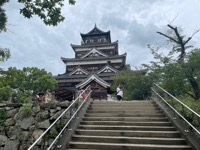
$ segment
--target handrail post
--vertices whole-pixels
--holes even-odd
[[[69,120],[72,116],[72,106],[70,109],[70,117]],[[68,130],[71,130],[71,121],[68,126]]]
[[[173,98],[170,98],[171,100],[172,107],[175,108],[175,104]],[[177,112],[173,111],[173,119],[176,120],[177,118],[176,117],[176,113]]]
[[[46,135],[44,135],[43,148],[43,150],[45,150],[46,139]]]

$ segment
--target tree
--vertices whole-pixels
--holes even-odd
[[[132,99],[138,100],[142,100],[146,99],[150,96],[151,92],[150,88],[151,88],[153,81],[151,77],[152,76],[146,75],[147,70],[137,70],[135,71],[127,69],[127,70],[124,71],[118,74],[113,77],[113,83],[112,87],[114,91],[119,84],[120,84],[124,86],[125,87],[124,92],[124,98],[128,100],[134,100]]]
[[[1,48],[0,49],[0,62],[3,62],[7,60],[10,56],[10,50],[6,48],[5,49]],[[5,72],[2,67],[1,69],[0,67],[0,88],[3,81],[4,83]],[[7,88],[8,90],[7,86],[6,89],[5,87],[6,91],[8,91]]]
[[[20,9],[20,15],[21,13],[24,17],[29,19],[35,15],[39,17],[46,25],[51,25],[55,26],[59,23],[63,21],[65,18],[65,17],[61,15],[61,9],[64,5],[64,0],[18,0],[19,3],[23,4],[24,8]],[[4,31],[5,33],[6,29],[7,18],[4,8],[3,10],[3,5],[8,2],[10,1],[8,0],[1,0],[0,3],[0,32]],[[74,0],[68,0],[68,1],[70,5],[74,5],[76,1]]]
[[[184,59],[186,55],[186,49],[192,47],[190,46],[186,46],[187,43],[192,39],[193,35],[197,33],[198,32],[200,31],[198,30],[194,33],[193,34],[190,38],[189,36],[185,41],[185,36],[183,35],[181,35],[180,30],[179,32],[178,27],[173,27],[172,25],[168,24],[167,26],[169,27],[172,32],[168,32],[171,34],[169,35],[165,34],[161,32],[156,32],[164,36],[169,39],[172,43],[176,43],[175,44],[173,47],[173,51],[171,51],[172,53],[175,52],[180,52],[179,59],[179,63],[182,65],[184,65]]]
[[[2,61],[6,61],[10,56],[10,50],[6,48],[0,48],[0,63]]]
[[[150,49],[152,50],[152,54],[154,55],[156,59],[159,59],[162,64],[163,65],[157,65],[159,64],[154,62],[154,65],[152,65],[156,68],[160,68],[161,72],[165,75],[169,75],[170,73],[168,69],[168,72],[162,69],[166,69],[170,67],[169,65],[173,65],[174,69],[175,72],[171,72],[174,77],[176,76],[176,78],[181,80],[185,83],[185,81],[189,82],[194,94],[189,93],[191,92],[185,92],[187,93],[195,99],[197,100],[200,99],[200,91],[199,84],[193,73],[193,68],[192,66],[198,62],[196,61],[197,62],[192,61],[192,57],[191,53],[189,56],[188,53],[186,51],[187,49],[193,47],[187,45],[188,43],[197,32],[199,32],[199,30],[192,34],[192,36],[187,38],[183,35],[182,36],[181,32],[178,27],[175,27],[171,25],[166,25],[170,28],[169,33],[170,34],[160,32],[156,32],[159,34],[167,38],[173,45],[173,49],[170,51],[168,56],[163,56],[157,53],[157,50]],[[178,59],[172,59],[172,57],[174,53],[179,53]],[[186,60],[187,56],[189,58]],[[177,68],[178,66],[178,70],[176,70]],[[175,73],[176,71],[177,75]],[[179,78],[177,78],[178,77],[179,75]],[[173,78],[169,79],[170,80]],[[179,73],[178,71],[179,69]]]
[[[3,87],[7,85],[9,87],[1,89],[0,88],[0,93],[4,92],[10,92],[11,96],[12,96],[13,101],[19,101],[23,102],[24,100],[30,96],[34,96],[37,93],[42,91],[46,91],[47,89],[52,90],[54,90],[57,86],[57,82],[51,73],[46,72],[44,69],[39,69],[35,67],[29,68],[30,67],[26,67],[21,70],[18,69],[14,67],[10,67],[6,72],[6,75],[3,81],[0,82],[0,86]],[[5,99],[1,97],[0,98],[2,100],[8,101],[7,100],[9,99]],[[10,89],[11,87],[12,91],[11,93],[10,91]]]

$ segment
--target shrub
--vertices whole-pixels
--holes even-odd
[[[27,103],[25,105],[24,103],[21,109],[20,108],[20,113],[22,113],[22,117],[25,117],[26,118],[31,116],[32,114],[32,108],[31,104]]]
[[[0,121],[3,120],[7,119],[6,118],[6,116],[7,110],[5,108],[1,108],[3,109],[0,109]]]

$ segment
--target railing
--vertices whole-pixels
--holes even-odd
[[[54,146],[57,141],[62,135],[67,128],[68,127],[69,127],[72,121],[75,117],[77,117],[79,111],[83,106],[88,99],[90,98],[91,92],[91,88],[89,85],[85,90],[81,91],[75,100],[72,101],[72,102],[67,109],[65,109],[59,117],[50,125],[47,130],[43,132],[40,136],[28,149],[29,150],[33,150],[33,149],[35,146],[37,150],[38,149],[38,145],[40,145],[40,150],[50,150]],[[54,139],[51,143],[52,144],[49,144],[49,140],[47,138],[53,129],[54,131],[55,129],[58,125],[60,130],[57,136]],[[43,143],[43,144],[40,143],[44,142]],[[70,117],[67,117],[68,116]],[[38,144],[39,143],[41,144]]]
[[[190,108],[175,97],[162,88],[158,85],[154,83],[154,85],[152,89],[153,94],[152,95],[157,97],[164,102],[173,110],[174,114],[174,119],[176,119],[176,115],[177,115],[182,119],[184,120],[185,124],[189,127],[190,127],[194,130],[200,135],[200,130],[199,132],[200,124],[200,114],[197,113]],[[189,114],[192,116],[193,120],[193,122],[192,123],[190,118],[186,115]],[[185,132],[189,132],[190,131],[186,129]],[[177,108],[178,106],[179,110],[177,110]],[[195,124],[194,122],[195,120]]]

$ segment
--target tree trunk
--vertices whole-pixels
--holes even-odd
[[[193,76],[188,76],[188,79],[191,85],[195,95],[195,99],[198,100],[200,99],[200,89],[198,83]]]

